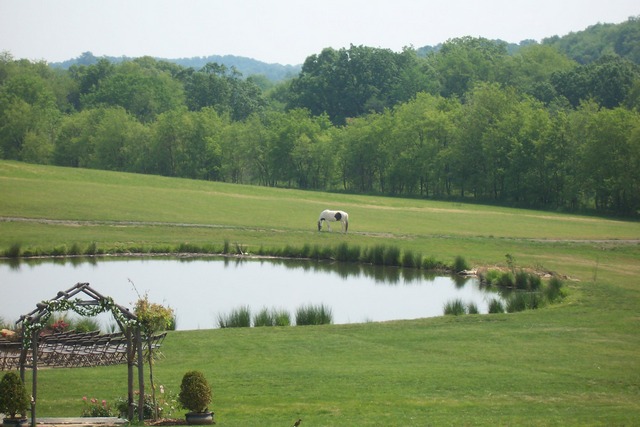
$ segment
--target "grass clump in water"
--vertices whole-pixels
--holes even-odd
[[[456,299],[446,303],[444,306],[444,315],[463,315],[467,313],[465,303],[460,299]]]
[[[454,262],[452,267],[454,272],[460,272],[465,270],[469,270],[469,266],[467,262],[464,258],[464,257],[458,255],[458,256],[455,257]]]
[[[331,324],[333,320],[331,309],[323,304],[317,305],[313,305],[309,305],[303,306],[297,309],[295,319],[296,317],[296,325],[300,326],[309,325],[316,325]]]
[[[220,328],[245,327],[251,327],[251,321],[250,308],[247,306],[243,306],[233,310],[227,316],[219,315],[218,320],[218,324]]]
[[[500,300],[496,299],[492,299],[489,303],[488,308],[489,315],[490,314],[504,313],[505,309],[503,304]]]
[[[264,308],[254,316],[253,320],[253,324],[255,327],[268,326],[287,326],[291,325],[291,321],[290,314],[285,310],[280,310]]]

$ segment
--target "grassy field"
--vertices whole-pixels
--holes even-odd
[[[214,386],[214,409],[220,426],[287,426],[300,416],[304,426],[457,425],[639,425],[640,413],[640,223],[575,215],[444,202],[308,192],[40,166],[0,161],[0,253],[18,244],[23,251],[49,251],[59,246],[84,248],[93,244],[106,251],[173,249],[184,243],[222,248],[224,241],[239,243],[249,251],[307,244],[332,247],[344,242],[356,246],[393,245],[451,264],[456,256],[463,256],[471,266],[506,265],[505,254],[511,255],[518,266],[553,271],[565,277],[569,295],[561,304],[516,314],[480,315],[350,325],[208,330],[170,333],[162,347],[165,357],[156,364],[156,379],[176,394],[183,373],[192,369],[201,369]],[[39,373],[39,416],[78,416],[82,410],[82,395],[111,401],[126,394],[126,369],[120,367],[44,370]],[[344,209],[350,213],[349,234],[316,232],[317,215],[324,208]]]

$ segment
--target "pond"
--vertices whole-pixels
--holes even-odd
[[[112,297],[119,305],[131,308],[140,295],[148,294],[149,300],[173,308],[176,314],[178,330],[207,329],[218,327],[218,319],[241,307],[248,307],[253,315],[264,308],[288,311],[294,324],[296,310],[302,306],[322,304],[331,310],[334,323],[338,324],[418,318],[440,316],[446,303],[454,299],[460,299],[466,303],[475,303],[481,313],[487,313],[489,300],[500,296],[479,287],[477,279],[433,275],[418,270],[324,262],[235,258],[153,258],[84,259],[8,262],[0,261],[0,318],[6,322],[13,322],[22,315],[34,310],[37,302],[54,298],[59,291],[67,290],[79,282],[89,282],[92,288],[104,295]],[[97,319],[107,331],[115,322],[106,314]]]

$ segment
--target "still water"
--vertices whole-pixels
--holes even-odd
[[[35,309],[38,302],[54,298],[59,291],[67,290],[79,282],[89,282],[92,288],[104,295],[110,296],[121,306],[132,308],[139,295],[147,294],[150,301],[174,308],[178,330],[218,328],[218,318],[240,307],[248,306],[253,315],[264,308],[284,309],[289,312],[294,323],[296,310],[301,306],[322,304],[331,309],[334,323],[340,324],[442,316],[444,303],[458,298],[467,303],[475,303],[482,314],[488,312],[488,302],[497,295],[479,288],[477,280],[445,276],[436,276],[409,269],[385,268],[347,264],[304,261],[206,258],[174,259],[147,258],[122,259],[112,260],[80,260],[24,262],[14,263],[0,262],[0,317],[6,322],[13,322],[21,316]],[[106,313],[98,318],[104,329],[108,329],[114,322]]]

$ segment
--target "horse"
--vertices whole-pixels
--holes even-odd
[[[348,214],[343,211],[325,210],[321,212],[321,213],[317,223],[318,231],[321,231],[322,227],[322,222],[325,221],[328,229],[331,231],[330,222],[335,222],[339,221],[341,224],[341,228],[344,233],[347,233],[348,229]]]

